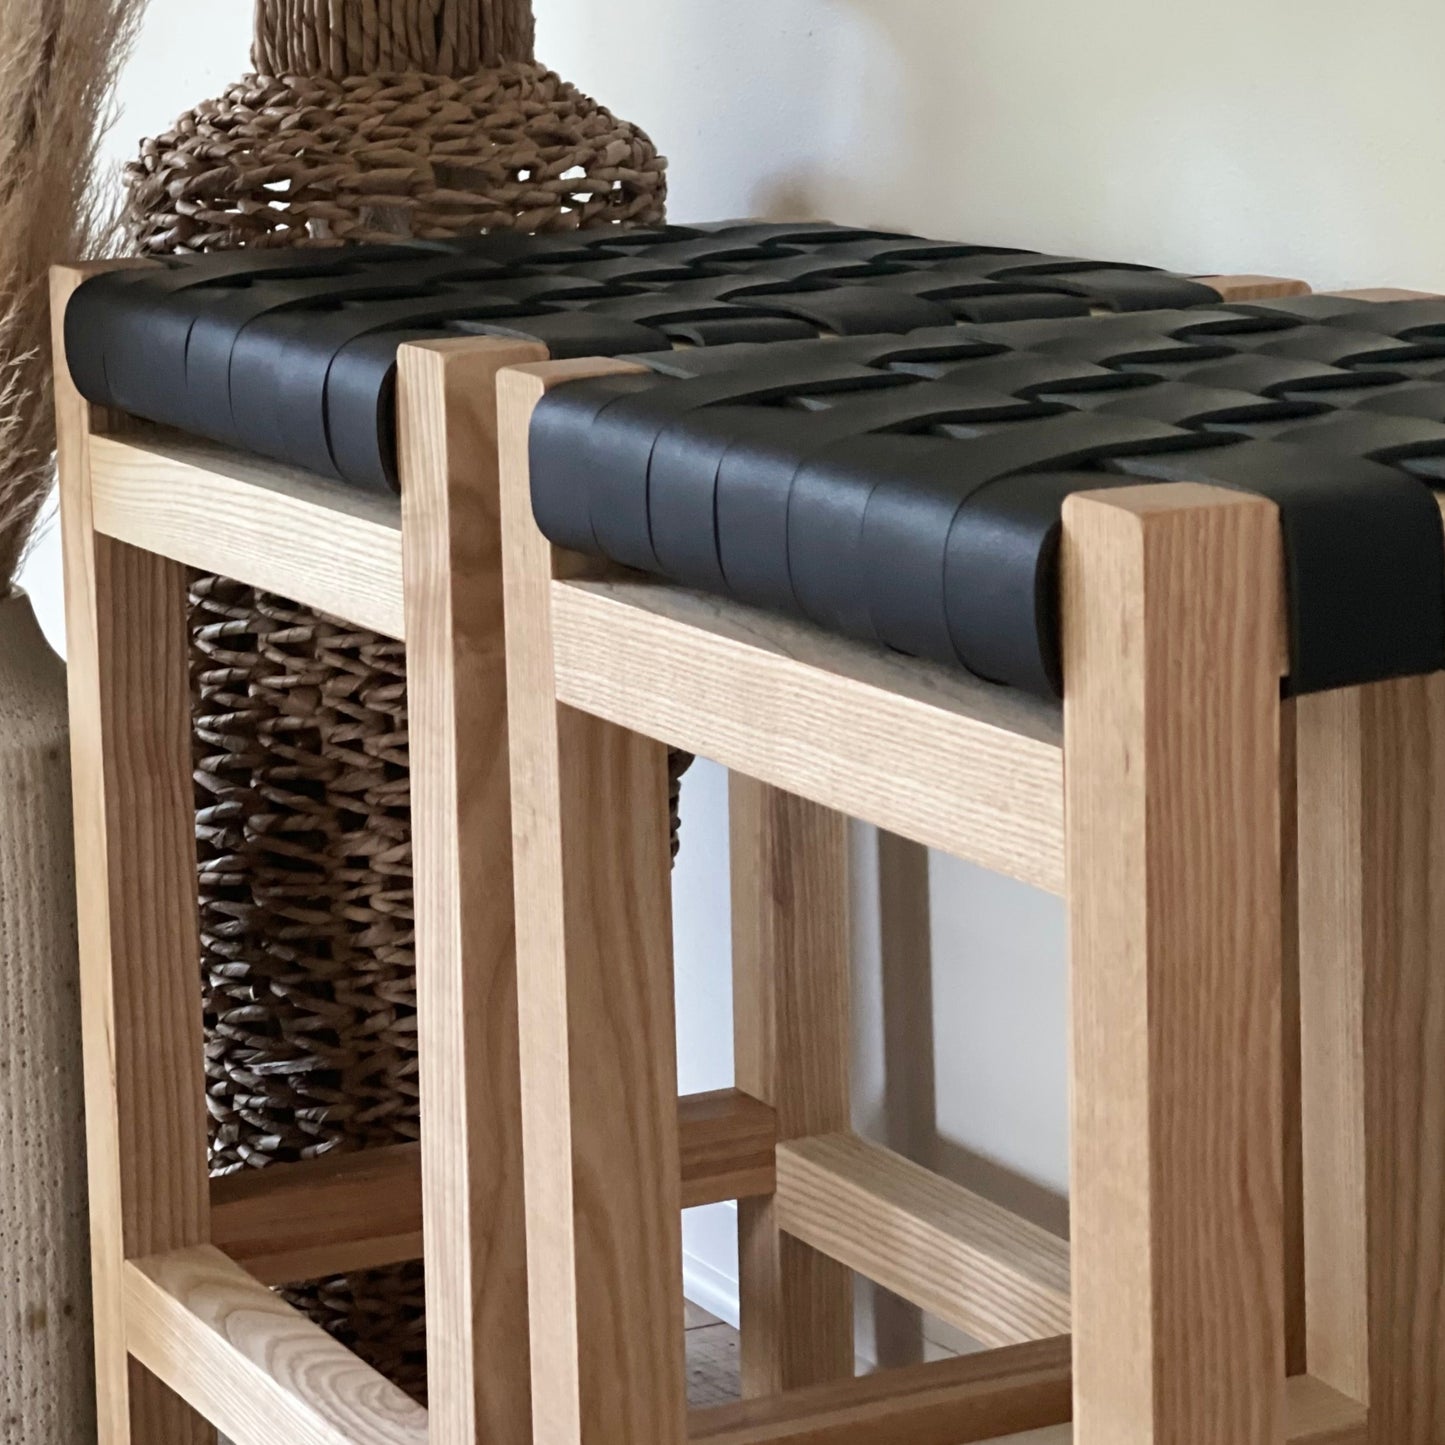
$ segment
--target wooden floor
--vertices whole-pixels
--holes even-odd
[[[691,1302],[685,1304],[689,1405],[695,1408],[724,1404],[738,1399],[740,1395],[737,1331]]]

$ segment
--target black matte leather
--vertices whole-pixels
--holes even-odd
[[[1362,328],[1376,313],[1349,311],[1350,326],[1244,307],[938,329],[905,337],[647,355],[651,383],[592,382],[554,389],[537,409],[532,442],[533,493],[539,522],[553,540],[585,550],[910,653],[962,666],[982,677],[1052,696],[1062,688],[1057,617],[1057,560],[1062,502],[1072,492],[1148,479],[1193,480],[1254,491],[1279,505],[1286,552],[1292,645],[1289,690],[1304,692],[1437,669],[1445,664],[1445,540],[1430,483],[1445,478],[1445,382],[1414,380],[1384,361],[1417,347],[1432,318],[1418,308],[1396,313],[1414,340]]]
[[[191,257],[95,277],[77,289],[66,314],[67,351],[76,384],[87,399],[371,488],[396,488],[394,367],[382,363],[387,349],[420,337],[486,334],[537,340],[555,357],[624,355],[673,347],[710,347],[949,328],[958,323],[1085,315],[1092,309],[1217,305],[1218,294],[1203,284],[1154,269],[814,223],[742,223],[696,227],[618,228],[540,237],[498,233],[441,242]]]

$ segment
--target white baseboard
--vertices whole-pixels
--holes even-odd
[[[683,1291],[686,1299],[735,1328],[739,1325],[738,1281],[696,1255],[683,1252]]]
[[[683,1215],[683,1288],[687,1299],[736,1328],[740,1315],[737,1254],[737,1207],[732,1201],[685,1211]]]

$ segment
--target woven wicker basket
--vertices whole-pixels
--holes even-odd
[[[198,576],[191,591],[197,748],[199,873],[213,1170],[218,1173],[410,1140],[418,1135],[405,659],[402,645],[226,579]],[[647,137],[532,61],[532,6],[516,0],[259,0],[253,60],[257,71],[144,145],[128,172],[130,230],[138,251],[151,254],[253,246],[313,245],[405,235],[428,238],[487,227],[544,230],[663,219],[664,166]],[[420,1263],[290,1288],[287,1296],[418,1398],[426,1394]]]

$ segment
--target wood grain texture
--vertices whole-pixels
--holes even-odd
[[[546,356],[537,343],[455,340],[404,345],[398,356],[399,463],[402,486],[412,824],[415,884],[418,1034],[422,1109],[429,1399],[433,1445],[528,1445],[531,1439],[524,1203],[517,1024],[497,443],[496,378],[503,366]]]
[[[98,531],[143,549],[280,594],[393,638],[404,635],[401,526],[397,499],[360,491],[281,463],[271,462],[156,427],[135,423],[131,435],[95,437],[91,448],[95,526]]]
[[[861,1377],[838,1384],[793,1392],[788,1396],[693,1411],[692,1441],[709,1445],[966,1445],[1074,1445],[1076,1438],[1072,1424],[1034,1425],[1070,1412],[1069,1338],[1061,1338]],[[1285,1381],[1284,1445],[1366,1445],[1366,1409],[1314,1379],[1302,1376]]]
[[[422,1161],[420,1144],[406,1144],[249,1171],[214,1180],[211,1185],[212,1243],[267,1284],[292,1283],[417,1259],[423,1254]]]
[[[1281,984],[1282,1101],[1283,1147],[1282,1153],[1285,1238],[1285,1356],[1287,1376],[1299,1376],[1307,1373],[1306,1281],[1301,1084],[1300,947],[1295,700],[1286,698],[1281,702],[1280,729]]]
[[[1065,1337],[1013,1348],[909,1367],[791,1391],[787,1394],[693,1412],[691,1440],[709,1445],[948,1445],[1061,1423],[1070,1413],[1070,1341]]]
[[[250,1171],[215,1180],[211,1184],[211,1241],[256,1277],[274,1285],[419,1259],[423,1254],[422,1145],[404,1144]],[[678,1099],[681,1197],[684,1208],[773,1193],[775,1128],[773,1109],[732,1088]]]
[[[185,572],[179,565],[94,533],[89,472],[93,414],[69,381],[61,322],[68,296],[92,268],[57,268],[52,275],[60,494],[65,581],[90,1200],[99,1440],[102,1445],[201,1445],[215,1434],[176,1397],[127,1359],[123,1293],[125,1258],[204,1243],[209,1229],[191,762]]]
[[[1335,291],[1323,294],[1348,299],[1354,299],[1373,302],[1386,302],[1404,300],[1438,299],[1440,293],[1436,293],[1402,288],[1383,287]]]
[[[128,1344],[137,1358],[206,1416],[237,1445],[428,1445],[426,1411],[311,1322],[213,1248],[201,1247],[131,1262],[126,1267],[125,1291]]]
[[[1370,1406],[1370,1445],[1439,1445],[1445,1434],[1445,1006],[1445,676],[1435,675],[1312,696],[1298,701],[1304,1140],[1310,1370],[1323,1381]]]
[[[1068,1244],[1008,1211],[886,1149],[848,1133],[834,1133],[779,1144],[777,1214],[785,1231],[965,1332],[984,1345],[999,1346],[1060,1337],[1071,1329]]]
[[[1063,596],[1073,1063],[1072,1214],[1076,1440],[1085,1445],[1275,1445],[1283,1430],[1284,1279],[1281,1162],[1279,712],[1276,635],[1281,608],[1278,515],[1270,503],[1209,488],[1178,485],[1073,496],[1064,509]]]
[[[1063,892],[1062,756],[1057,708],[970,678],[959,670],[910,660],[730,602],[648,580],[562,581],[553,587],[557,688],[562,701],[625,724],[835,809],[1056,893]]]
[[[775,1185],[776,1114],[772,1107],[735,1088],[687,1096],[678,1101],[681,1195],[683,1208],[724,1201],[772,1195]]]
[[[730,781],[729,810],[732,921],[735,1073],[739,1086],[775,1109],[777,1137],[785,1140],[850,1126],[851,981],[848,825],[843,815],[735,772]],[[741,1200],[738,1215],[742,1385],[745,1395],[762,1396],[852,1376],[854,1366],[853,1281],[847,1268],[784,1231],[774,1198]]]
[[[555,692],[550,596],[551,578],[571,560],[554,554],[531,518],[527,441],[532,410],[549,383],[610,367],[561,363],[504,372],[499,385],[508,674],[535,1435],[538,1445],[681,1445],[687,1437],[681,1289],[681,1240],[665,746],[559,704]]]
[[[1218,291],[1223,301],[1235,303],[1281,298],[1311,294],[1311,287],[1301,280],[1261,275],[1203,275],[1196,279]]]

